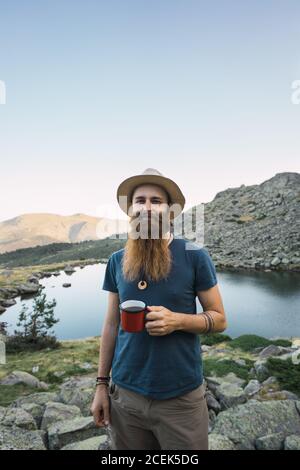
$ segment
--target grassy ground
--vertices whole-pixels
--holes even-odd
[[[26,282],[28,277],[38,272],[51,271],[58,271],[63,269],[67,264],[72,266],[76,266],[80,264],[88,264],[95,261],[94,259],[92,260],[76,260],[65,262],[57,263],[42,265],[29,266],[19,267],[7,269],[2,268],[2,271],[0,271],[0,287],[10,288],[22,283]]]
[[[92,337],[79,340],[60,341],[60,348],[50,350],[48,349],[42,351],[7,354],[5,365],[0,365],[0,379],[15,370],[25,371],[32,374],[32,367],[39,366],[39,371],[33,374],[40,380],[49,384],[49,391],[54,391],[63,380],[74,375],[90,375],[95,377],[97,372],[99,356],[100,337]],[[223,334],[215,334],[209,338],[201,336],[202,344],[209,344],[213,349],[202,353],[204,376],[223,376],[232,371],[239,377],[248,381],[251,377],[250,371],[259,355],[252,352],[257,347],[265,346],[278,343],[255,335],[245,335],[232,339]],[[281,389],[292,391],[300,396],[300,365],[294,365],[290,360],[286,361],[273,358],[268,360],[267,366],[271,375],[277,377]],[[0,405],[6,406],[19,396],[30,394],[39,391],[45,391],[30,388],[23,385],[11,386],[0,385]],[[89,370],[81,367],[84,363],[88,363],[92,366]],[[63,376],[57,377],[54,372],[64,372]],[[242,359],[245,361],[245,365],[235,362]],[[284,345],[291,344],[288,340]]]
[[[96,375],[99,357],[99,349],[100,341],[99,337],[93,337],[82,340],[75,340],[61,341],[59,348],[51,350],[45,350],[33,352],[25,352],[6,355],[6,365],[0,365],[0,379],[15,370],[21,370],[32,374],[32,367],[39,366],[39,371],[33,374],[40,380],[50,384],[49,391],[55,390],[61,382],[70,376],[88,374]],[[20,385],[10,386],[0,385],[0,406],[6,406],[19,396],[45,390],[28,387],[24,385]],[[87,369],[81,367],[82,363],[90,363],[93,368]],[[60,372],[63,371],[64,375],[60,377],[55,377],[54,372]]]

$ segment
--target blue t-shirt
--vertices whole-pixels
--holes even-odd
[[[176,397],[196,388],[203,383],[203,373],[200,338],[198,334],[177,330],[168,335],[156,336],[151,336],[146,329],[137,333],[126,332],[122,329],[120,321],[112,365],[112,381],[120,386],[141,394],[152,399],[164,399]],[[168,277],[159,281],[151,282],[145,277],[147,288],[143,290],[137,289],[138,280],[133,282],[125,280],[122,273],[122,259],[124,252],[124,248],[113,253],[110,257],[107,264],[102,289],[115,292],[119,294],[120,303],[127,300],[142,300],[148,305],[161,305],[175,312],[189,314],[196,314],[196,301],[197,291],[207,290],[217,284],[217,279],[215,267],[207,250],[183,238],[174,237],[169,246],[172,256],[172,267]],[[197,249],[187,249],[192,246]]]

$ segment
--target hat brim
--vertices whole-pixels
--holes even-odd
[[[171,218],[175,218],[182,212],[185,205],[185,198],[180,189],[178,185],[172,180],[166,177],[158,175],[135,175],[124,180],[119,186],[117,190],[117,197],[118,203],[123,212],[125,212],[128,216],[129,209],[132,202],[132,196],[135,188],[143,184],[156,184],[162,187],[168,194],[170,199],[169,203],[174,206],[171,212]]]

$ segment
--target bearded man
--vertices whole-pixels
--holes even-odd
[[[164,450],[168,449],[195,450],[207,450],[209,417],[206,402],[200,339],[199,334],[225,331],[227,327],[226,317],[217,279],[216,270],[208,251],[183,238],[174,236],[174,220],[183,210],[185,199],[178,185],[155,169],[148,168],[141,174],[126,179],[118,186],[117,197],[119,205],[129,217],[129,235],[124,248],[113,253],[107,263],[102,289],[108,291],[108,307],[102,332],[99,356],[99,365],[96,390],[91,409],[96,426],[107,426],[112,450]],[[145,317],[145,328],[139,332],[131,333],[122,329],[120,319],[120,304],[127,300],[143,301],[147,306],[148,312]],[[197,315],[196,296],[204,311]]]

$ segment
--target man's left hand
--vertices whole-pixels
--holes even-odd
[[[159,336],[166,335],[171,333],[177,329],[177,314],[166,308],[162,306],[146,306],[150,312],[146,314],[146,321],[145,326],[149,334],[155,336]]]

